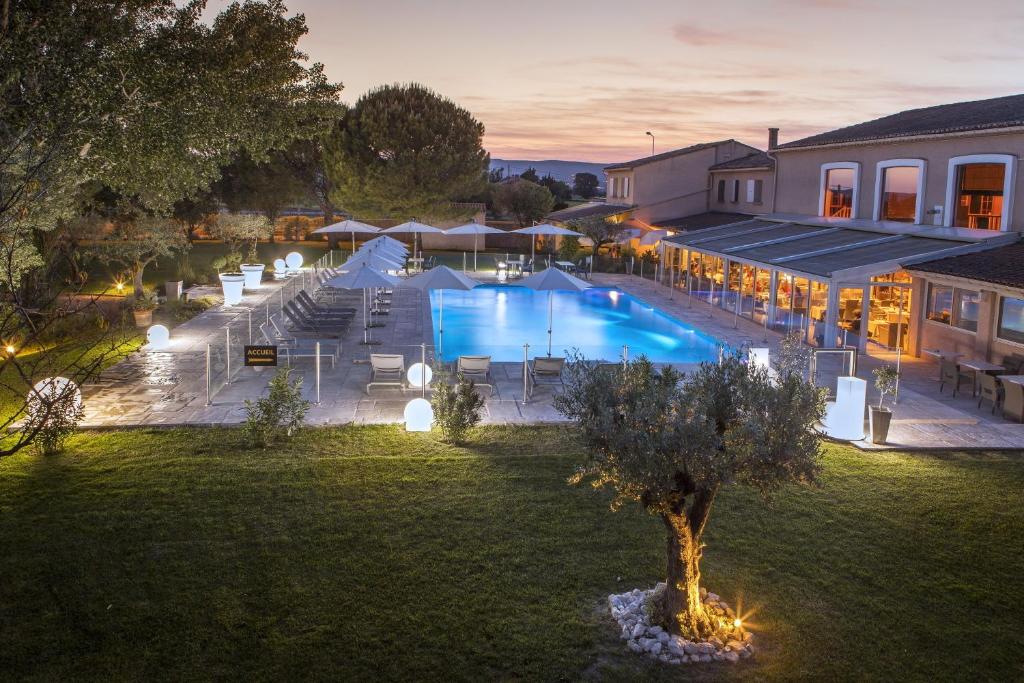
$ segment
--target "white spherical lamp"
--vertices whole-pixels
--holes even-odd
[[[415,432],[429,432],[432,425],[434,416],[430,402],[423,398],[416,398],[409,402],[405,408],[404,412],[404,416],[406,427],[406,431]]]
[[[27,404],[27,412],[30,419],[34,418],[42,409],[45,415],[46,406],[50,406],[50,410],[57,409],[62,410],[67,413],[75,412],[81,407],[82,401],[81,391],[75,383],[66,377],[50,377],[42,380],[35,384],[28,396]]]
[[[286,256],[285,261],[287,268],[292,271],[296,271],[301,268],[303,261],[302,255],[298,252],[291,252]]]
[[[168,328],[163,325],[158,324],[150,327],[147,332],[147,340],[151,350],[166,350],[170,345],[170,333]]]
[[[409,369],[407,373],[407,379],[412,387],[420,388],[425,386],[429,386],[432,379],[432,371],[430,367],[422,363],[415,363]]]
[[[284,273],[287,269],[287,265],[284,259],[279,258],[274,260],[273,265],[276,273]]]

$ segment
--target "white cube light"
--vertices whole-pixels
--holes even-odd
[[[170,347],[170,333],[168,328],[163,325],[158,324],[150,327],[147,332],[147,339],[150,350],[154,350],[158,351],[165,350]]]
[[[416,363],[411,366],[407,372],[407,378],[411,386],[418,388],[425,386],[429,386],[432,379],[432,371],[430,367],[422,363]]]
[[[864,438],[864,418],[866,406],[866,396],[867,384],[865,380],[854,377],[844,376],[837,379],[836,401],[827,403],[822,423],[826,434],[835,439],[850,441],[860,440]]]
[[[81,407],[82,401],[81,391],[75,383],[67,378],[58,376],[44,379],[35,384],[27,399],[27,412],[30,419],[34,418],[47,404],[53,404],[52,408],[62,408],[67,412],[77,411]]]
[[[434,416],[430,402],[423,398],[416,398],[409,402],[405,408],[404,412],[404,416],[406,427],[406,431],[415,432],[429,432],[432,425]]]
[[[299,270],[302,266],[303,262],[303,256],[298,252],[291,252],[286,256],[285,261],[288,270],[292,272]]]

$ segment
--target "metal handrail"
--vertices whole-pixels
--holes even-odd
[[[846,347],[824,348],[813,348],[811,352],[810,371],[810,380],[813,385],[816,380],[818,361],[818,356],[824,354],[830,355],[839,354],[849,358],[849,364],[850,368],[848,376],[857,376],[858,357],[859,353],[857,347],[853,346],[844,346]],[[843,369],[846,369],[845,358]]]

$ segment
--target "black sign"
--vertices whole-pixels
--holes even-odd
[[[278,348],[276,345],[245,345],[244,350],[245,366],[253,366],[258,367],[271,366],[277,366]]]

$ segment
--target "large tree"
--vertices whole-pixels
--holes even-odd
[[[819,438],[813,428],[823,413],[823,395],[797,371],[784,371],[775,379],[764,369],[748,363],[738,355],[728,355],[719,363],[705,363],[685,377],[670,367],[658,371],[645,357],[618,367],[576,360],[569,365],[566,391],[555,399],[556,408],[577,423],[590,460],[579,468],[575,480],[590,479],[595,487],[609,486],[615,491],[613,509],[628,501],[639,501],[647,511],[662,518],[667,534],[666,588],[655,599],[654,617],[669,631],[692,639],[729,634],[734,629],[706,613],[700,594],[700,563],[704,550],[703,535],[717,495],[726,485],[749,484],[767,493],[788,482],[813,482],[819,467]]]
[[[370,91],[345,113],[326,142],[324,152],[328,174],[335,187],[331,197],[335,204],[350,214],[361,216],[426,219],[451,217],[460,214],[450,203],[463,197],[475,195],[483,189],[489,164],[489,156],[482,146],[484,127],[466,109],[418,84],[386,86]]]
[[[247,154],[243,154],[231,164],[223,168],[221,178],[213,185],[216,194],[230,211],[256,210],[263,214],[271,225],[275,225],[283,209],[308,197],[307,186],[296,175],[293,167],[275,152],[265,161],[257,163]],[[269,236],[273,241],[273,230]]]
[[[573,181],[573,189],[574,193],[584,199],[589,199],[595,196],[599,185],[599,181],[596,175],[588,172],[581,172],[575,174]]]
[[[494,203],[497,210],[512,217],[519,226],[527,226],[543,218],[552,211],[554,204],[554,198],[547,188],[526,180],[516,179],[511,181],[501,183],[497,185],[494,194]]]
[[[334,186],[325,168],[323,156],[323,137],[317,136],[312,138],[295,140],[285,149],[277,153],[281,161],[289,166],[295,179],[302,184],[304,191],[316,201],[324,216],[323,225],[333,224],[336,208],[331,198]],[[339,114],[344,111],[339,108]]]
[[[625,224],[610,221],[606,216],[588,216],[583,218],[573,219],[566,221],[570,227],[584,235],[592,241],[592,254],[595,261],[600,248],[605,244],[614,243],[626,228]]]

